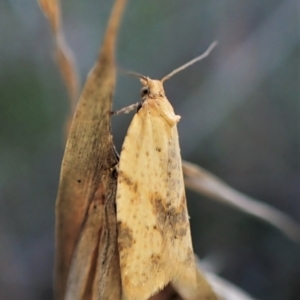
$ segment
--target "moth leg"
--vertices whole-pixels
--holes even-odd
[[[138,109],[141,104],[140,102],[133,104],[129,106],[123,108],[117,111],[113,111],[109,113],[112,115],[118,115],[122,113],[123,113],[127,114],[133,110]]]

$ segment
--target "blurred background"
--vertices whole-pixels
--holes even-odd
[[[258,0],[155,0],[147,1],[129,0],[118,41],[117,60],[119,66],[155,78],[161,78],[169,72],[202,53],[214,39],[220,43],[208,58],[175,76],[165,84],[166,93],[175,110],[182,118],[178,126],[183,158],[207,169],[238,190],[277,208],[300,222],[299,95],[300,65],[299,2],[295,0],[262,1]],[[54,47],[48,24],[35,1],[0,0],[0,239],[0,299],[52,299],[52,280],[54,249],[54,207],[64,146],[64,126],[68,110],[67,93],[53,55]],[[300,296],[300,246],[269,225],[226,206],[192,192],[187,193],[195,252],[202,258],[208,258],[215,263],[219,274],[239,286],[258,299],[297,300]],[[77,60],[82,84],[96,58],[113,1],[95,1],[65,0],[62,4],[64,32]],[[140,84],[135,78],[119,75],[114,102],[115,110],[136,102],[139,98]],[[113,132],[116,145],[119,150],[133,114],[113,117]]]

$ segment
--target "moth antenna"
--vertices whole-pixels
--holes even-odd
[[[164,77],[160,80],[162,83],[170,78],[176,74],[190,66],[199,61],[207,57],[215,47],[217,45],[217,41],[214,41],[208,48],[204,53],[190,61],[178,68],[174,70],[170,73]]]
[[[132,76],[137,77],[146,81],[148,81],[146,76],[142,75],[138,73],[132,72],[126,72],[126,74]]]
[[[147,81],[147,77],[141,74],[134,72],[128,71],[124,69],[123,68],[118,66],[118,68],[117,69],[119,73],[132,76],[137,77],[139,78]]]

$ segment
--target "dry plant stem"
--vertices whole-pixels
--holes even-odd
[[[214,175],[194,164],[184,161],[183,162],[183,170],[185,177],[185,184],[188,188],[214,199],[233,206],[246,213],[256,217],[276,227],[277,228],[291,239],[297,242],[300,242],[300,225],[285,214],[274,208],[268,205],[253,199],[235,190]]]
[[[195,254],[195,258],[197,265],[197,270],[198,274],[197,275],[200,280],[203,275],[204,272],[205,276],[205,277],[218,296],[218,300],[254,300],[254,298],[253,298],[241,289],[228,281],[211,272],[208,272],[205,268],[202,268],[201,263],[199,258]],[[207,299],[209,298],[204,298]]]
[[[63,35],[61,22],[60,5],[59,0],[38,0],[42,10],[48,19],[50,24],[53,36],[55,41],[56,53],[58,64],[68,91],[70,102],[70,109],[71,107],[70,115],[73,116],[78,98],[79,88],[79,83],[78,74],[74,58],[72,52],[66,43]]]
[[[254,298],[238,287],[234,285],[228,281],[220,277],[215,274],[207,272],[205,272],[205,275],[207,279],[219,296],[219,300],[255,300]]]
[[[113,257],[118,261],[116,257],[116,220],[114,203],[115,197],[114,192],[116,188],[116,177],[112,168],[118,163],[110,131],[110,120],[111,102],[115,84],[115,68],[114,53],[116,36],[123,10],[125,6],[125,0],[117,0],[112,13],[99,57],[95,65],[89,74],[84,87],[71,125],[61,168],[59,187],[56,204],[56,255],[55,278],[55,289],[56,299],[64,299],[70,266],[76,243],[78,242],[78,247],[72,263],[72,269],[76,270],[82,262],[76,261],[76,257],[86,258],[87,268],[84,275],[90,278],[77,278],[78,274],[72,270],[68,283],[68,294],[72,295],[72,291],[76,284],[77,280],[81,280],[81,287],[86,289],[79,293],[88,297],[92,294],[92,299],[100,299],[99,286],[103,288],[101,292],[105,293],[104,283],[103,279],[114,281],[114,288],[120,291],[120,286],[115,277],[108,278],[111,261]],[[88,261],[91,257],[85,257],[84,252],[92,249],[99,252],[93,255],[95,261],[100,259],[101,265],[94,270],[88,267]],[[94,244],[96,238],[90,238],[91,245],[85,245],[85,250],[81,249],[84,239],[88,239],[84,234],[96,228],[98,229],[98,237],[99,244]],[[99,202],[95,214],[88,213],[89,207],[93,207],[92,203],[97,203],[100,198],[103,203],[103,207]],[[97,279],[93,278],[93,273],[98,272]],[[113,296],[106,299],[118,299]],[[94,283],[94,279],[100,281]]]

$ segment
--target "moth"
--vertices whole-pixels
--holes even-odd
[[[194,290],[197,283],[195,265],[186,200],[177,127],[180,117],[174,113],[174,109],[168,100],[164,90],[163,83],[175,74],[207,56],[215,46],[215,41],[203,54],[172,72],[159,81],[139,74],[131,73],[135,76],[139,77],[142,85],[141,94],[141,102],[119,110],[113,114],[126,113],[136,108],[138,109],[130,125],[125,138],[120,155],[116,200],[118,229],[118,244],[122,285],[123,299],[130,300],[145,300],[155,294],[169,283],[178,287],[182,296],[189,298],[190,290]]]

